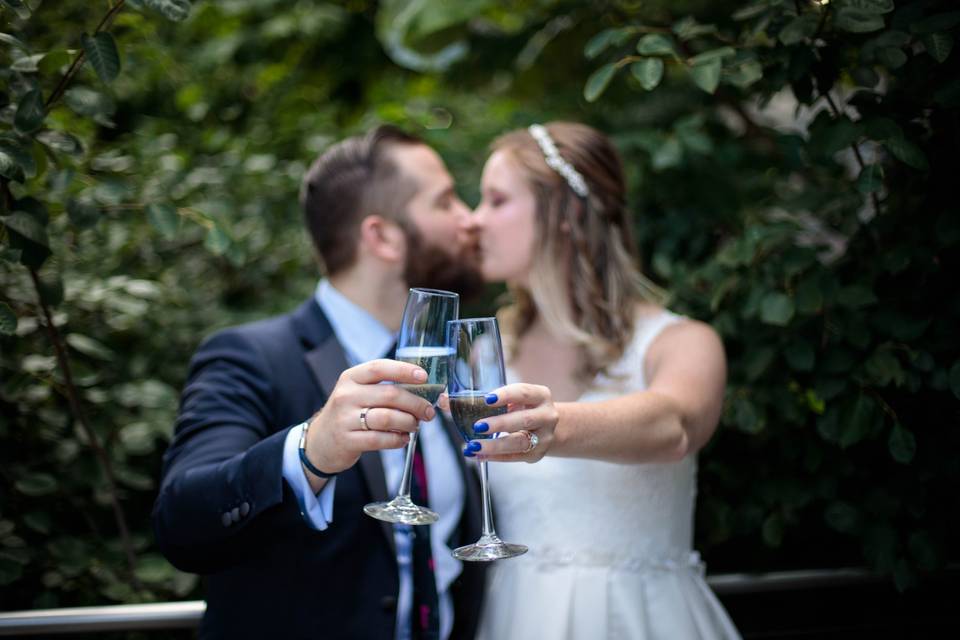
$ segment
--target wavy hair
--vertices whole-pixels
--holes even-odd
[[[585,178],[590,192],[586,198],[578,196],[561,175],[547,165],[543,152],[527,129],[510,131],[493,141],[491,151],[505,150],[519,163],[534,194],[536,203],[536,241],[528,289],[515,286],[510,290],[514,301],[500,314],[505,325],[514,338],[522,337],[539,315],[554,335],[578,345],[583,355],[580,373],[586,379],[602,371],[622,356],[633,334],[637,304],[644,301],[661,305],[666,299],[665,292],[645,277],[639,270],[631,216],[625,201],[625,183],[620,156],[604,134],[586,125],[568,122],[552,122],[545,125],[561,156]]]

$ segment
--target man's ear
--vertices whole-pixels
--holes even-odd
[[[405,237],[402,230],[398,224],[379,215],[369,215],[361,221],[360,230],[360,248],[362,252],[386,262],[397,263],[404,261],[406,246]]]

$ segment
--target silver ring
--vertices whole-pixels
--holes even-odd
[[[363,430],[367,431],[371,430],[367,423],[367,414],[370,409],[369,407],[363,407],[360,412],[360,423]]]
[[[523,433],[527,436],[528,440],[528,448],[521,453],[525,454],[534,450],[537,446],[539,442],[539,438],[536,434],[529,431],[524,430]]]

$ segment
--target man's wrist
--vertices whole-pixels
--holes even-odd
[[[312,474],[318,478],[325,480],[336,476],[338,472],[329,473],[322,470],[313,464],[307,456],[306,447],[306,442],[310,424],[310,420],[304,422],[298,447],[299,458],[303,467]]]

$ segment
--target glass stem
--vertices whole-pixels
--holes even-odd
[[[482,538],[496,537],[496,533],[494,528],[488,480],[488,463],[485,459],[480,462],[480,471],[482,498],[482,514],[483,518],[482,527]]]
[[[412,432],[406,449],[403,473],[398,493],[398,497],[404,497],[409,499],[410,493],[412,474],[412,469],[419,430]]]

